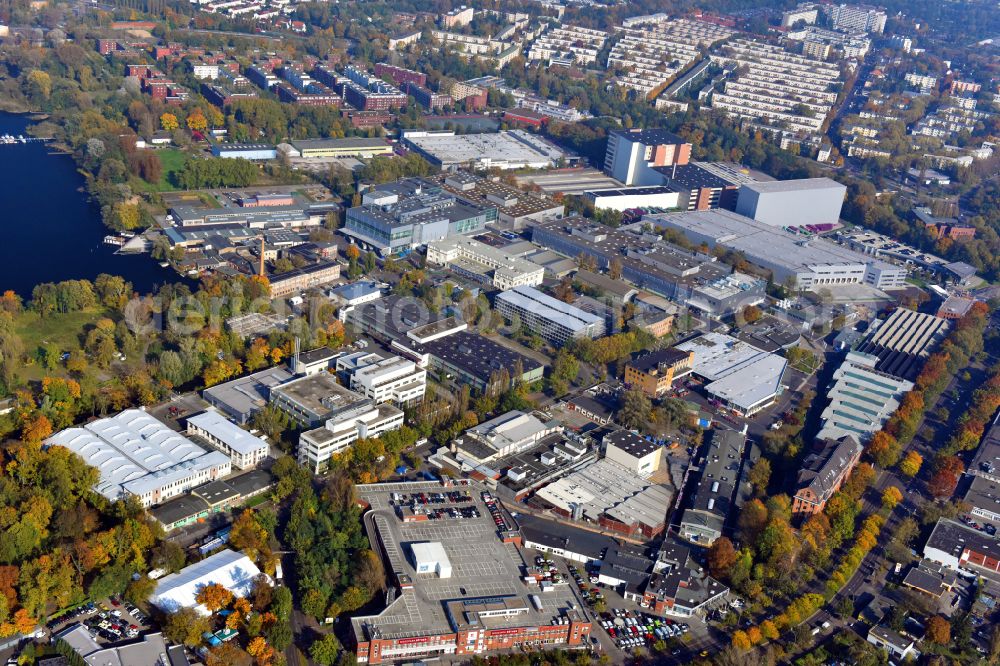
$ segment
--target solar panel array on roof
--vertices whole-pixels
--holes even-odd
[[[944,338],[951,326],[947,320],[931,315],[917,312],[900,307],[884,322],[873,330],[866,341],[857,350],[880,358],[875,369],[900,378],[911,380],[915,378],[923,364],[923,361]]]

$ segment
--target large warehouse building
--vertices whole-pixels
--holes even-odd
[[[505,170],[528,168],[543,169],[563,164],[572,165],[580,159],[566,152],[540,136],[521,130],[510,130],[494,133],[456,135],[452,132],[404,132],[404,142],[434,165],[444,169],[452,169],[471,166],[478,169],[498,168]]]
[[[352,617],[350,623],[358,662],[370,664],[409,662],[446,655],[463,657],[503,650],[586,646],[590,641],[591,624],[568,586],[550,587],[543,595],[539,581],[524,575],[528,565],[518,545],[522,541],[513,520],[482,486],[467,482],[454,488],[460,503],[451,505],[468,514],[461,520],[402,520],[408,506],[421,506],[413,499],[415,495],[449,492],[437,482],[418,482],[357,485],[358,498],[370,508],[365,523],[371,531],[368,536],[382,556],[396,593],[386,609],[378,614]]]
[[[828,287],[855,285],[866,285],[880,289],[905,287],[906,269],[850,250],[825,239],[801,235],[725,210],[713,210],[667,213],[644,216],[643,222],[649,222],[660,228],[672,229],[681,233],[694,245],[704,244],[713,249],[719,247],[741,253],[749,262],[772,272],[774,282],[778,284],[789,283],[802,290],[815,291]]]
[[[487,224],[497,220],[497,206],[479,207],[459,198],[433,181],[412,178],[377,186],[364,194],[361,205],[347,210],[345,226],[340,231],[360,244],[384,255],[407,252],[427,243],[455,236],[482,232]]]
[[[847,187],[828,178],[793,179],[792,180],[745,183],[740,187],[736,207],[737,213],[772,226],[785,227],[795,227],[811,225],[832,225],[838,222]]]
[[[822,412],[823,426],[817,436],[823,438],[838,439],[851,434],[863,443],[882,427],[899,405],[904,394],[913,389],[913,383],[878,370],[879,357],[854,351],[848,354],[833,375],[834,382],[826,392],[831,404]]]
[[[737,338],[716,332],[710,332],[678,345],[676,349],[693,355],[691,363],[692,373],[706,379],[705,391],[724,406],[745,417],[751,416],[771,405],[784,390],[782,381],[788,363],[784,357],[761,350]]]
[[[391,155],[393,151],[392,147],[386,140],[379,138],[349,137],[336,139],[294,139],[291,143],[299,152],[303,158],[326,158],[371,157],[377,155]]]
[[[620,264],[622,279],[641,288],[689,306],[714,317],[725,316],[764,299],[766,283],[761,279],[733,271],[731,267],[708,255],[690,251],[663,241],[658,235],[644,232],[640,224],[614,229],[582,218],[570,218],[535,226],[532,232],[532,242],[574,259],[582,255],[593,259],[599,268],[608,269],[613,261]]]
[[[114,416],[97,420],[80,427],[67,428],[44,441],[46,446],[62,446],[81,456],[86,463],[98,469],[100,478],[95,490],[113,502],[131,494],[145,507],[150,507],[205,483],[227,476],[231,470],[230,457],[218,451],[209,451],[169,428],[163,423],[141,409],[128,409]]]
[[[948,320],[929,314],[921,313],[905,308],[897,308],[884,322],[873,322],[873,326],[864,342],[859,346],[858,350],[879,358],[874,369],[907,380],[915,380],[926,359],[944,339],[951,327]]]

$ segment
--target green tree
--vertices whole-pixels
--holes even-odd
[[[748,479],[754,490],[755,495],[759,497],[765,496],[771,476],[771,466],[770,461],[765,458],[759,458],[751,468],[748,475]]]
[[[333,666],[336,662],[342,648],[336,637],[332,634],[325,634],[313,642],[309,652],[312,659],[323,666]]]
[[[131,580],[130,572],[120,566],[112,565],[102,570],[94,579],[91,583],[88,589],[89,596],[94,599],[102,599],[114,595],[119,595],[123,593]]]
[[[208,617],[202,615],[192,608],[181,608],[167,615],[163,627],[164,635],[175,643],[184,644],[192,647],[202,644],[202,634],[209,631],[211,627]]]
[[[626,427],[631,428],[639,428],[649,422],[652,408],[649,398],[639,389],[631,389],[624,392],[621,401],[621,405],[617,414],[617,418],[620,423]]]
[[[291,626],[288,621],[277,621],[264,632],[268,643],[278,651],[283,651],[291,644],[293,639]]]
[[[124,595],[126,600],[134,604],[141,604],[146,603],[155,591],[157,585],[156,581],[146,576],[141,576],[129,582]]]

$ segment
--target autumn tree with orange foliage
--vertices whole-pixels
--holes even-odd
[[[205,662],[206,666],[232,666],[246,661],[246,655],[233,641],[228,641],[209,649]]]
[[[233,599],[233,593],[219,583],[211,583],[203,587],[196,596],[196,601],[213,613],[225,608]]]
[[[12,314],[19,314],[23,308],[21,297],[12,290],[5,290],[0,298],[0,310]]]
[[[884,469],[890,468],[897,463],[901,455],[902,447],[895,437],[884,431],[877,431],[873,435],[866,449],[866,454],[878,465]]]
[[[754,646],[746,632],[742,630],[738,630],[733,633],[731,641],[732,646],[741,651],[745,652],[750,650]]]
[[[256,663],[260,666],[267,666],[273,663],[277,654],[273,647],[269,645],[263,637],[258,636],[252,639],[249,643],[246,652],[256,659]]]
[[[717,578],[725,578],[728,574],[732,566],[736,563],[738,555],[732,543],[728,538],[723,536],[717,539],[710,547],[707,552],[707,563],[711,575]]]
[[[958,481],[958,475],[947,469],[938,469],[930,478],[927,483],[928,490],[935,499],[945,499],[952,496],[956,488]]]
[[[926,628],[926,639],[938,645],[948,645],[951,641],[951,626],[947,619],[939,615],[935,615],[927,619]]]
[[[51,421],[44,414],[36,413],[23,422],[21,429],[21,438],[27,443],[40,446],[41,442],[53,434],[53,427]]]
[[[243,552],[252,560],[260,564],[273,557],[270,545],[268,532],[259,523],[253,510],[249,509],[243,511],[234,522],[230,536],[230,541],[233,547]]]

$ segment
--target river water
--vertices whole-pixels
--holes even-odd
[[[101,222],[99,210],[89,202],[83,189],[84,181],[70,156],[54,153],[43,143],[23,144],[0,144],[0,245],[7,249],[0,252],[0,292],[11,289],[28,299],[35,284],[73,279],[92,279],[102,272],[119,275],[130,281],[140,294],[150,293],[164,283],[179,280],[173,270],[162,268],[147,255],[114,255],[115,247],[103,244],[102,239],[108,232]],[[23,116],[0,113],[0,134],[25,135],[30,120]]]

